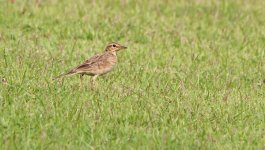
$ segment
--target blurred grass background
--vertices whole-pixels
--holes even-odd
[[[35,1],[31,0],[10,2],[5,0],[0,0],[0,135],[0,149],[159,149],[265,149],[265,90],[263,81],[265,70],[264,62],[265,44],[265,0],[220,0],[179,0],[151,1],[113,0],[95,1],[75,0],[43,0]],[[89,77],[86,77],[87,87],[79,88],[79,76],[66,78],[63,85],[52,81],[53,77],[73,67],[95,54],[102,52],[107,43],[115,41],[128,46],[127,50],[118,52],[119,63],[111,73],[98,78],[98,86],[93,91],[89,86]]]

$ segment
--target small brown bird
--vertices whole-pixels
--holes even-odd
[[[92,82],[94,82],[99,75],[102,75],[107,73],[111,71],[117,62],[117,57],[116,52],[122,49],[124,49],[128,48],[117,43],[113,42],[113,43],[108,44],[103,54],[99,54],[92,57],[80,65],[63,74],[56,77],[53,79],[57,79],[65,76],[69,76],[77,74],[80,74],[80,78],[82,83],[83,76],[86,75],[93,76],[92,78]]]

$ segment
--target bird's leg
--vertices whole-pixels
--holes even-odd
[[[80,87],[84,86],[83,85],[83,78],[84,74],[80,74]]]
[[[64,80],[64,79],[63,77],[60,81],[61,86],[63,86]]]
[[[93,87],[94,87],[96,81],[95,81],[98,76],[99,75],[94,75],[92,78],[91,82]]]

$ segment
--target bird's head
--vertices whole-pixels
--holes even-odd
[[[105,51],[115,52],[118,51],[122,49],[126,49],[128,47],[126,47],[114,42],[113,42],[109,44],[108,44],[106,48],[105,47]]]

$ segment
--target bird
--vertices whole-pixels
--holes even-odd
[[[101,75],[103,75],[109,72],[113,69],[117,62],[117,52],[123,49],[127,49],[127,47],[115,42],[110,42],[106,47],[103,53],[102,54],[98,54],[86,60],[81,64],[75,67],[69,71],[58,76],[52,79],[54,79],[54,80],[68,76],[70,76],[78,74],[80,75],[81,83],[82,85],[83,76],[85,75],[92,76],[92,83],[94,83],[97,77]]]

